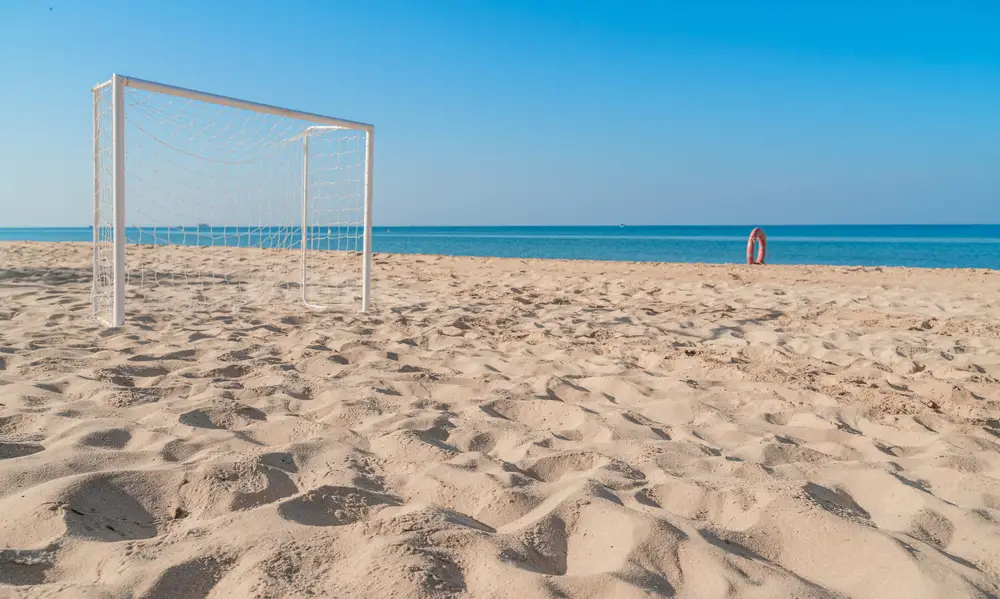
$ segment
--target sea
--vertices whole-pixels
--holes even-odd
[[[648,262],[745,263],[747,238],[753,226],[613,226],[585,227],[373,227],[373,249],[377,253]],[[1000,269],[1000,225],[779,225],[762,227],[767,236],[767,264],[797,264]],[[274,227],[274,231],[233,227],[201,227],[158,229],[155,240],[196,245],[260,245],[263,240],[272,247],[296,247],[299,237],[296,227]],[[91,227],[73,228],[0,228],[0,241],[91,241]],[[140,229],[128,230],[126,237],[130,242],[148,243],[155,238]],[[315,239],[344,237],[326,231]]]

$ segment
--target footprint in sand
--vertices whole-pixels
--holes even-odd
[[[79,444],[91,447],[107,449],[119,450],[124,448],[132,438],[131,433],[125,429],[117,428],[93,432],[86,435],[79,440]]]
[[[161,482],[139,473],[132,475],[95,475],[73,486],[59,499],[68,535],[103,542],[112,542],[152,538],[158,534],[157,519],[148,510],[146,506],[160,503],[158,497],[138,495],[138,491],[148,486],[159,488]]]
[[[365,520],[377,506],[394,506],[400,503],[394,498],[389,496],[352,487],[322,486],[293,499],[284,502],[278,506],[279,514],[284,518],[308,526],[343,526]]]
[[[917,513],[910,524],[910,534],[923,541],[943,549],[948,547],[954,537],[955,527],[950,520],[936,511],[925,509]]]
[[[41,452],[45,449],[42,445],[33,443],[8,443],[0,442],[0,460],[14,459],[31,455]]]
[[[94,373],[98,379],[110,382],[119,387],[123,387],[132,388],[136,386],[135,378],[152,378],[164,376],[168,374],[169,370],[164,367],[155,365],[145,366],[133,364],[129,364],[100,368]]]
[[[183,413],[178,417],[178,421],[182,424],[198,428],[232,430],[244,427],[256,422],[264,421],[268,418],[263,411],[237,402],[221,403],[209,408],[202,408]]]
[[[161,356],[156,356],[145,354],[140,354],[133,356],[128,359],[131,362],[144,362],[167,361],[190,361],[196,356],[196,350],[189,349],[187,350],[180,350],[168,353]]]
[[[611,489],[623,489],[632,488],[646,480],[644,474],[621,460],[605,456],[595,452],[568,452],[540,458],[523,465],[526,473],[540,481],[551,483],[572,477],[591,478]]]
[[[865,525],[872,526],[870,514],[855,501],[852,496],[843,489],[829,488],[811,482],[802,487],[808,498],[825,510],[846,519],[857,521]]]
[[[198,557],[167,567],[153,582],[149,587],[138,595],[146,599],[173,599],[179,597],[201,598],[207,597],[225,573],[236,561],[235,557],[227,555],[210,555]]]
[[[617,572],[626,567],[629,557],[651,528],[648,522],[629,513],[609,502],[595,498],[574,509],[571,514],[551,513],[521,532],[518,537],[526,551],[521,555],[508,555],[506,560],[518,567],[550,575],[575,577],[588,576]],[[668,525],[657,533],[679,538],[681,533],[669,530]]]
[[[164,376],[170,372],[169,369],[161,365],[147,365],[128,364],[124,365],[112,366],[99,371],[103,374],[108,374],[112,376],[117,376],[139,378],[148,378]]]
[[[481,409],[489,415],[515,421],[537,429],[571,430],[579,427],[587,421],[587,414],[578,406],[557,401],[547,400],[522,400],[500,399],[482,405]]]
[[[38,418],[36,415],[14,414],[12,416],[0,417],[0,434],[7,439],[29,440],[37,440],[43,437],[33,433],[29,433],[27,429],[32,428]]]
[[[56,548],[46,548],[42,549],[0,549],[0,585],[25,586],[43,584],[46,580],[46,572],[53,567],[56,557]]]
[[[285,471],[268,465],[260,456],[231,462],[216,463],[202,468],[188,475],[187,482],[179,489],[189,513],[205,516],[223,515],[233,511],[245,510],[281,500],[298,492],[296,485]]]
[[[231,364],[224,367],[216,368],[205,373],[202,378],[219,379],[233,379],[245,377],[253,371],[252,367],[240,364]]]

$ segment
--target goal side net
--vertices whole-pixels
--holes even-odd
[[[126,316],[176,310],[236,310],[247,304],[270,305],[299,302],[313,308],[353,306],[366,311],[370,306],[373,126],[366,124],[299,112],[116,75],[93,89],[94,133],[93,311],[98,320],[111,327],[123,326]]]

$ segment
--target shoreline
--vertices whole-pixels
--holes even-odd
[[[717,263],[713,262],[673,262],[581,259],[567,258],[522,258],[516,257],[384,252],[373,253],[373,260],[383,259],[387,260],[396,258],[411,259],[429,259],[480,260],[490,262],[518,262],[531,264],[566,263],[591,266],[626,265],[642,268],[657,268],[661,267],[682,269],[692,267],[712,269],[756,268],[785,271],[820,269],[828,269],[834,272],[850,273],[857,272],[867,273],[876,272],[951,272],[988,275],[1000,274],[1000,268],[963,267],[882,266],[860,265],[813,264],[784,264],[748,265],[744,262]],[[215,246],[130,244],[126,247],[161,248],[190,248],[202,251],[215,248],[222,249],[294,253],[302,251],[297,248],[250,248],[235,246]],[[22,245],[55,245],[59,246],[92,247],[92,243],[84,241],[16,241],[0,240],[0,247]],[[332,255],[338,252],[330,251]]]

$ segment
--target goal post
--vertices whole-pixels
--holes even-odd
[[[267,105],[114,74],[110,80],[92,88],[94,125],[93,313],[106,326],[120,327],[141,303],[214,308],[297,297],[313,309],[347,301],[367,312],[371,307],[372,223],[374,127],[368,124]]]

